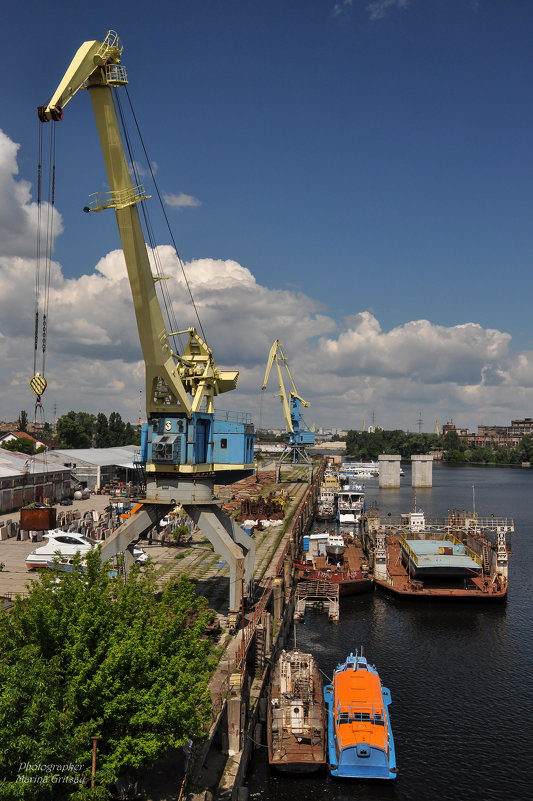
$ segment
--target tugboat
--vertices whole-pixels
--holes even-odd
[[[323,688],[328,717],[328,755],[330,772],[333,777],[368,779],[395,779],[397,773],[394,742],[388,712],[391,696],[389,689],[382,685],[377,669],[356,653],[350,653],[345,662],[338,665],[334,673],[333,684]]]
[[[326,722],[321,675],[312,655],[298,650],[283,651],[274,667],[268,695],[267,734],[269,764],[280,771],[298,773],[304,773],[317,771],[326,764]]]

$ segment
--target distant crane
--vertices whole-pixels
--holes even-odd
[[[315,444],[315,433],[309,429],[302,416],[301,407],[309,407],[310,403],[306,401],[299,395],[280,342],[276,338],[270,350],[262,390],[266,390],[271,368],[275,364],[278,377],[279,392],[275,397],[280,397],[283,409],[287,435],[287,444],[277,463],[276,480],[280,481],[282,464],[286,462],[293,464],[306,464],[309,469],[309,481],[312,477],[312,462],[306,450],[306,446]],[[284,384],[281,366],[281,362],[285,366],[292,388],[288,396]]]
[[[436,420],[435,423],[435,431],[437,435],[438,436],[440,437],[441,436],[441,432],[439,427],[438,420]]]

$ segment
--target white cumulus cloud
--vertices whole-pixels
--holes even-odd
[[[158,294],[167,290],[178,329],[201,325],[219,367],[240,369],[239,390],[220,397],[219,408],[250,410],[256,424],[283,427],[276,375],[272,372],[266,392],[261,392],[268,353],[275,338],[281,341],[300,395],[312,404],[305,412],[306,420],[325,427],[359,428],[375,414],[376,422],[385,427],[415,430],[420,412],[426,421],[425,430],[432,430],[435,418],[443,422],[451,418],[459,425],[474,428],[481,423],[507,423],[512,417],[531,416],[533,401],[533,352],[510,353],[511,335],[470,322],[448,327],[420,319],[386,330],[371,312],[363,310],[346,320],[336,321],[317,299],[291,289],[270,289],[260,284],[249,268],[232,259],[200,258],[182,265],[170,245],[148,252],[167,280],[158,282]],[[76,278],[65,278],[61,264],[53,260],[50,266],[50,295],[46,375],[49,385],[42,400],[49,420],[54,402],[60,415],[71,409],[110,413],[114,409],[133,422],[139,414],[139,392],[144,389],[144,369],[131,293],[122,250],[114,250],[102,256],[92,270]],[[28,384],[32,374],[34,316],[33,289],[35,278],[34,244],[37,224],[31,185],[18,177],[17,145],[0,132],[0,358],[3,370],[0,385],[0,419],[14,421],[22,408],[32,416],[34,398]],[[190,304],[189,286],[197,309]]]
[[[367,4],[366,8],[369,13],[370,19],[375,21],[383,18],[394,9],[406,9],[409,4],[409,0],[376,0]]]
[[[201,201],[193,196],[182,193],[176,194],[165,193],[163,197],[166,204],[171,207],[176,208],[197,207],[202,205]]]

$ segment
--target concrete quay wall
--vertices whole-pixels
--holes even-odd
[[[236,633],[222,657],[211,685],[214,706],[216,713],[208,740],[197,750],[190,773],[186,778],[186,786],[196,790],[184,793],[188,801],[209,801],[214,798],[235,801],[244,801],[249,796],[244,785],[248,768],[255,749],[264,746],[258,739],[264,739],[266,728],[266,697],[271,667],[291,635],[294,612],[294,588],[290,561],[298,552],[303,534],[309,530],[313,521],[318,493],[323,471],[322,466],[294,510],[291,521],[263,578],[255,607],[247,626]],[[220,774],[221,756],[225,758],[224,766]]]

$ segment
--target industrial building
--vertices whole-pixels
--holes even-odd
[[[48,451],[32,456],[0,448],[0,515],[15,510],[29,503],[36,501],[55,503],[64,498],[71,497],[75,488],[84,487],[90,490],[97,490],[114,482],[126,482],[135,481],[134,455],[138,448],[131,445],[121,447],[60,450]]]

